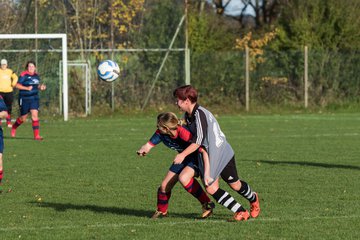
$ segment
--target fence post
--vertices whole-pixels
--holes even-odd
[[[190,85],[190,50],[188,47],[188,0],[185,0],[185,83],[186,85]]]
[[[246,111],[249,111],[249,49],[246,45],[245,50],[245,60],[246,58],[245,65],[245,85],[246,107]]]
[[[151,86],[147,96],[143,105],[141,109],[143,111],[148,102],[156,83],[161,72],[168,57],[173,45],[181,27],[185,19],[185,15],[183,15],[177,28],[175,33],[167,50],[160,67]]]
[[[185,83],[186,85],[190,85],[191,84],[190,71],[190,50],[191,49],[187,48],[185,50],[185,77],[186,75],[185,79]]]
[[[307,108],[308,106],[308,48],[306,45],[304,48],[304,107]]]

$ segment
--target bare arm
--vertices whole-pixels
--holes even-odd
[[[32,86],[28,86],[28,87],[21,85],[23,84],[17,83],[16,86],[17,89],[22,90],[26,90],[31,91],[33,87]]]
[[[144,156],[150,152],[150,151],[154,146],[152,145],[148,142],[142,146],[137,152],[138,155],[140,156]]]
[[[186,157],[198,149],[200,145],[193,143],[191,144],[182,152],[176,155],[176,156],[173,162],[175,163],[173,164],[180,164],[185,158]]]
[[[11,76],[12,81],[11,82],[11,86],[14,87],[15,87],[18,81],[18,77],[13,71],[13,74]]]
[[[209,186],[210,183],[212,183],[214,179],[213,180],[210,176],[210,162],[208,153],[202,148],[200,148],[200,152],[202,153],[204,165],[204,180],[205,186]]]

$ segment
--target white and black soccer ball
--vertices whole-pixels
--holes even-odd
[[[103,61],[99,64],[97,72],[100,79],[106,82],[112,82],[118,78],[120,74],[120,69],[117,63],[111,60],[107,60]]]

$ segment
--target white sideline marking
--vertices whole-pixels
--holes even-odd
[[[270,135],[266,137],[273,138],[305,138],[318,137],[316,138],[323,137],[349,137],[360,136],[360,134],[358,133],[348,133],[338,134],[334,134],[328,133],[330,134],[321,134],[305,135],[295,134],[285,135],[287,134],[279,135]],[[237,139],[254,138],[258,138],[260,137],[260,135],[241,135],[237,136],[231,137]],[[265,136],[261,136],[262,137],[264,137]]]
[[[271,138],[309,138],[314,137],[318,138],[325,137],[355,137],[360,136],[360,134],[358,133],[350,133],[334,134],[330,133],[328,134],[319,134],[307,135],[293,134],[285,135],[287,134],[277,135],[276,134],[267,136],[265,137]],[[107,138],[103,138],[102,139],[103,135],[98,134],[94,134],[93,133],[92,138],[88,138],[87,141],[113,141],[113,139],[108,137],[111,137],[109,136],[125,141],[127,141],[127,137],[122,137],[117,134],[107,134]],[[48,139],[47,141],[68,142],[76,142],[79,135],[72,135],[74,136],[69,136],[66,138],[58,138]],[[264,137],[263,135],[239,135],[237,136],[233,136],[232,139],[243,139],[241,140],[248,138],[257,138]],[[133,141],[138,140],[147,141],[147,138],[135,136],[130,139],[135,140]]]
[[[130,223],[108,224],[100,224],[84,225],[80,225],[76,226],[72,225],[54,226],[54,227],[49,226],[37,227],[39,228],[33,227],[0,227],[0,231],[6,232],[17,231],[28,231],[51,230],[71,229],[84,228],[94,228],[92,229],[101,228],[121,228],[129,226],[136,227],[152,227],[155,225],[166,225],[170,226],[182,224],[182,225],[187,224],[196,224],[194,223],[203,224],[209,224],[228,223],[230,224],[235,222],[228,222],[227,219],[221,220],[189,220],[177,222],[162,222],[158,220],[153,220],[149,219],[149,222],[141,223]],[[350,215],[348,216],[317,216],[311,217],[289,218],[267,218],[251,219],[247,221],[252,222],[273,222],[271,221],[279,222],[283,221],[316,220],[321,219],[325,220],[330,219],[343,219],[360,218],[360,215]],[[155,224],[148,224],[150,222]]]

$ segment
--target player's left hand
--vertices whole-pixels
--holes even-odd
[[[210,184],[211,183],[215,180],[213,179],[209,176],[205,175],[204,178],[204,180],[205,186],[209,186]]]
[[[40,90],[42,91],[46,90],[46,85],[45,84],[41,84],[39,87]]]

